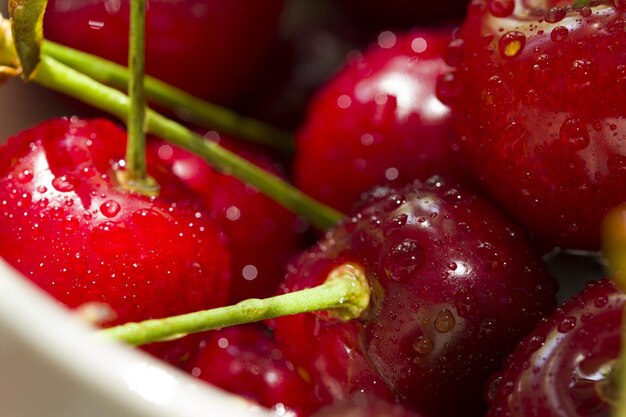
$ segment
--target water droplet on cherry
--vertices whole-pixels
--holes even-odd
[[[448,309],[442,309],[437,315],[434,322],[434,326],[436,330],[440,333],[446,333],[450,331],[454,328],[455,324],[455,319],[453,313]]]

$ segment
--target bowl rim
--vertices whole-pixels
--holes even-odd
[[[212,386],[189,375],[136,349],[115,342],[94,337],[93,329],[53,299],[0,258],[0,328],[8,329],[8,333],[2,334],[2,338],[12,338],[29,347],[42,360],[63,371],[62,378],[70,378],[89,390],[102,395],[108,400],[129,411],[129,415],[145,417],[207,417],[207,410],[212,415],[226,415],[234,417],[267,417],[276,414],[250,401]]]

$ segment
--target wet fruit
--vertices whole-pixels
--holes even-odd
[[[577,417],[610,417],[617,390],[615,376],[621,341],[620,333],[625,296],[609,280],[602,280],[588,285],[584,290],[561,307],[550,317],[542,321],[534,331],[527,336],[508,360],[505,369],[494,377],[488,392],[490,407],[487,417],[541,416],[546,417],[566,416]]]
[[[459,164],[452,156],[451,141],[452,133],[450,110],[435,97],[436,81],[448,68],[443,60],[443,54],[452,34],[452,29],[416,30],[407,33],[382,32],[378,39],[378,43],[363,53],[349,54],[346,66],[321,88],[309,107],[307,120],[297,134],[297,148],[294,170],[296,184],[312,196],[346,213],[362,192],[374,186],[388,183],[403,184],[414,179],[425,179],[434,174],[449,174],[455,172]]]
[[[287,410],[300,416],[308,415],[319,407],[314,397],[311,384],[305,381],[291,362],[286,359],[278,344],[274,341],[270,333],[260,325],[244,325],[208,333],[199,344],[198,349],[184,368],[194,376],[217,386],[255,401],[282,414]]]
[[[405,187],[376,189],[340,226],[330,231],[318,245],[301,256],[290,268],[283,290],[291,291],[319,284],[335,266],[347,262],[359,263],[367,270],[373,291],[371,310],[361,321],[338,322],[325,315],[304,314],[276,319],[274,325],[276,338],[285,345],[288,357],[297,365],[307,370],[316,385],[316,392],[327,403],[348,397],[356,391],[365,390],[391,400],[394,394],[402,401],[431,416],[480,415],[485,407],[481,400],[481,384],[539,319],[554,309],[555,284],[546,274],[541,261],[528,245],[522,232],[496,211],[476,196],[434,177],[426,183],[416,182]]]
[[[107,120],[82,120],[73,118],[50,120],[10,138],[0,154],[0,202],[3,208],[0,218],[0,255],[26,277],[70,308],[91,306],[105,313],[96,321],[106,325],[172,315],[222,305],[228,297],[230,256],[225,245],[224,238],[188,191],[166,169],[150,163],[149,172],[161,185],[160,196],[149,198],[122,190],[115,174],[123,170],[126,132]]]
[[[459,136],[460,158],[468,159],[474,177],[491,198],[508,210],[524,227],[546,244],[576,249],[598,250],[600,246],[600,222],[609,209],[626,199],[626,152],[624,148],[626,103],[623,99],[626,88],[626,36],[624,29],[624,12],[609,2],[595,2],[593,6],[578,6],[574,1],[533,2],[532,7],[521,1],[498,1],[515,6],[495,12],[489,7],[493,2],[477,0],[470,5],[468,16],[456,40],[450,46],[448,62],[457,68],[442,79],[439,96],[452,107]]]
[[[231,270],[231,287],[230,302],[236,302],[248,298],[260,298],[273,295],[284,276],[287,263],[296,252],[299,246],[303,223],[293,214],[251,186],[243,183],[232,176],[216,171],[199,157],[161,141],[156,141],[150,144],[150,149],[160,163],[168,167],[187,187],[199,195],[211,218],[217,222],[228,238],[230,251],[232,255]],[[267,152],[249,145],[246,147],[230,138],[212,132],[206,138],[217,141],[223,146],[243,156],[272,173],[284,177],[281,168]]]

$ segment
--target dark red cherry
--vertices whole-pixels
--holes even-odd
[[[188,190],[161,166],[150,163],[149,172],[161,186],[160,196],[149,198],[123,190],[117,180],[117,175],[123,168],[126,138],[126,131],[106,120],[82,120],[74,118],[50,120],[12,137],[0,150],[0,256],[28,278],[67,306],[73,308],[89,305],[93,307],[103,306],[114,315],[103,315],[100,321],[112,324],[166,316],[223,305],[228,297],[230,256],[222,235]]]
[[[313,417],[420,417],[421,415],[411,410],[404,405],[387,401],[365,394],[358,394],[345,401],[340,401],[325,407],[313,415]]]
[[[501,18],[490,11],[488,0],[472,1],[467,19],[450,49],[450,63],[456,65],[455,71],[443,78],[439,86],[440,97],[453,107],[461,152],[460,158],[468,160],[474,177],[492,199],[505,208],[527,229],[547,244],[577,249],[598,250],[600,245],[600,222],[609,209],[626,200],[626,150],[623,145],[626,138],[626,102],[623,98],[626,91],[626,33],[623,29],[626,15],[609,1],[592,7],[573,7],[574,1],[534,1],[532,9],[524,1],[518,0],[516,10]]]
[[[430,416],[481,415],[486,406],[481,399],[482,383],[501,363],[519,340],[545,315],[555,308],[555,284],[546,274],[541,260],[528,244],[524,234],[491,206],[468,192],[435,177],[424,183],[417,181],[403,188],[377,188],[342,224],[331,230],[319,244],[299,257],[290,268],[283,289],[289,291],[320,284],[334,267],[347,262],[355,263],[365,269],[373,291],[370,311],[360,320],[337,322],[324,315],[306,314],[274,320],[275,336],[284,345],[293,363],[307,370],[316,385],[316,391],[325,402],[346,398],[361,389],[389,399],[393,393],[401,400]]]
[[[231,392],[245,397],[274,410],[281,415],[290,412],[300,416],[309,415],[320,407],[314,397],[312,385],[306,381],[290,361],[286,359],[280,347],[274,340],[268,330],[260,325],[245,325],[207,333],[196,352],[185,366],[186,370],[194,376]]]
[[[364,53],[349,54],[346,66],[318,92],[309,109],[307,120],[297,134],[297,148],[294,171],[296,183],[310,195],[346,213],[362,192],[376,185],[388,183],[402,184],[416,178],[425,179],[434,174],[448,174],[454,172],[458,162],[452,156],[450,110],[437,99],[435,92],[436,80],[448,69],[442,56],[451,37],[451,29],[420,30],[399,34],[387,31],[380,34],[377,43]]]
[[[527,336],[508,360],[505,369],[494,377],[488,392],[490,407],[487,417],[530,417],[534,416],[549,417],[610,417],[616,391],[614,376],[621,343],[621,326],[624,302],[626,298],[611,281],[601,280],[590,284],[580,293],[568,301],[550,317],[541,321],[537,328]]]
[[[230,101],[237,97],[251,85],[276,34],[278,20],[283,6],[284,0],[149,0],[146,18],[146,70],[148,74],[179,87],[196,96],[218,102]],[[44,29],[46,38],[124,64],[128,63],[129,0],[116,1],[52,0],[46,10]]]
[[[263,194],[259,190],[232,177],[214,170],[202,159],[188,152],[160,141],[154,141],[149,146],[152,154],[188,187],[199,195],[211,218],[216,221],[228,237],[230,250],[232,254],[230,302],[235,302],[248,298],[260,298],[273,295],[284,276],[287,263],[298,249],[303,224],[296,216]],[[232,139],[213,132],[206,139],[218,141],[223,146],[244,157],[270,172],[284,178],[281,168],[270,155],[259,147],[243,146]]]

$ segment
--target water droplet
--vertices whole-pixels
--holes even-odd
[[[515,7],[515,0],[488,0],[487,5],[488,10],[493,16],[497,17],[501,17],[501,18],[510,16],[513,12]]]
[[[556,23],[561,21],[566,15],[566,10],[560,7],[551,7],[546,13],[545,17],[545,21],[549,23]]]
[[[455,271],[458,267],[458,266],[455,262],[451,262],[447,264],[448,269],[452,271]]]
[[[535,61],[533,65],[531,74],[533,81],[536,85],[543,85],[552,79],[552,61],[548,54],[541,54]]]
[[[573,61],[570,70],[570,74],[572,81],[579,84],[583,84],[589,82],[592,78],[595,72],[595,68],[592,62],[588,60],[582,59],[577,60]]]
[[[566,333],[574,329],[577,323],[577,319],[576,318],[572,316],[567,316],[569,317],[566,317],[562,320],[561,321],[557,327],[557,330],[561,333]]]
[[[524,48],[526,41],[526,37],[523,33],[515,31],[511,31],[513,32],[508,32],[502,36],[499,42],[499,49],[500,53],[503,58],[508,59],[513,58],[520,54]]]
[[[52,180],[52,185],[57,191],[64,192],[69,192],[75,189],[73,178],[64,175],[56,177]]]
[[[551,32],[550,36],[553,42],[560,42],[564,40],[568,37],[569,33],[569,31],[566,27],[562,26],[556,26]]]
[[[571,118],[564,121],[560,129],[560,140],[573,151],[579,151],[584,149],[590,144],[590,139],[588,131],[585,124],[579,118]]]
[[[411,274],[414,269],[423,260],[423,252],[417,241],[407,239],[392,247],[386,254],[383,261],[386,274],[392,279],[396,281],[401,281]]]
[[[434,326],[437,331],[441,333],[446,333],[450,331],[454,328],[455,324],[455,320],[454,316],[449,309],[442,309],[437,315],[434,322]]]
[[[121,208],[120,204],[113,200],[108,200],[101,204],[100,209],[101,213],[106,217],[110,218],[115,216],[120,212]]]
[[[46,187],[42,185],[38,187],[37,188],[37,192],[41,193],[42,194],[47,192],[47,187]]]
[[[422,335],[418,337],[413,345],[413,347],[420,356],[424,356],[431,352],[434,348],[434,342],[429,338]]]
[[[528,339],[527,343],[529,351],[533,352],[539,349],[544,345],[545,339],[544,337],[535,335]]]
[[[22,172],[18,174],[17,179],[20,183],[26,183],[30,182],[33,178],[33,174],[31,170],[26,169],[22,171]]]
[[[594,306],[598,308],[600,308],[605,307],[608,303],[608,298],[605,296],[598,296],[594,301]]]

